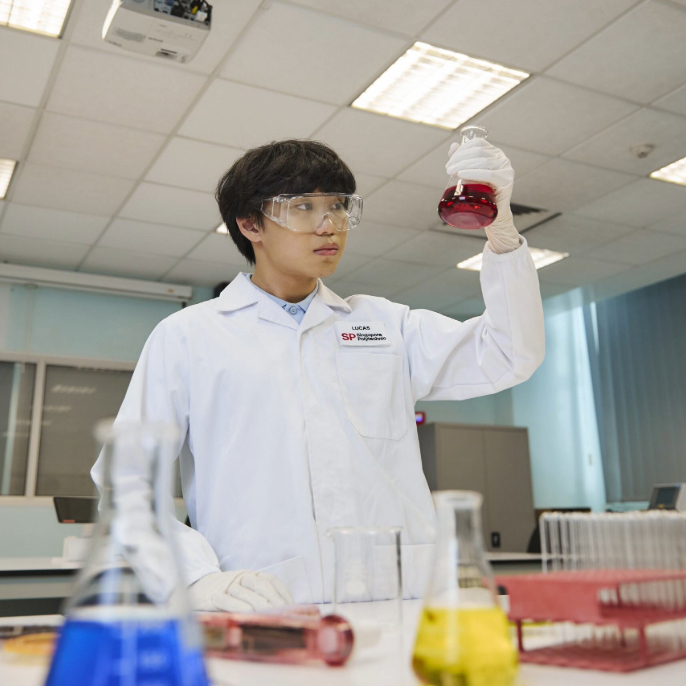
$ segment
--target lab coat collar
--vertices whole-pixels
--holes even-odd
[[[314,300],[321,299],[324,303],[324,304],[332,308],[342,309],[349,314],[352,310],[351,306],[342,298],[337,295],[322,283],[321,279],[318,280],[319,288]]]
[[[213,301],[215,309],[221,312],[229,312],[241,309],[262,301],[266,300],[276,305],[273,301],[260,293],[253,285],[248,274],[241,273],[224,289],[218,298]],[[352,310],[350,305],[342,298],[337,295],[323,284],[319,278],[317,294],[311,304],[310,308],[315,301],[320,300],[326,305],[331,308],[341,309],[349,314]]]
[[[240,272],[212,303],[215,309],[220,312],[230,312],[238,310],[257,303],[263,297],[257,289],[250,283],[248,275]]]
[[[332,313],[332,309],[340,309],[348,313],[352,311],[348,303],[330,290],[319,279],[317,293],[310,304],[300,325],[272,299],[254,287],[248,274],[241,273],[223,290],[219,297],[213,301],[213,305],[218,312],[231,312],[257,304],[257,317],[296,330],[300,329],[301,333],[315,326],[328,318]]]

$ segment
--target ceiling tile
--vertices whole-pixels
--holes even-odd
[[[238,266],[245,271],[249,269],[249,265],[229,236],[214,233],[210,233],[204,240],[187,255],[187,258],[193,260],[201,260],[211,262],[224,262],[228,265]]]
[[[541,208],[569,211],[586,204],[632,182],[637,177],[619,172],[602,169],[558,158],[537,167],[523,177],[515,181],[513,196],[514,202]]]
[[[20,160],[31,128],[36,110],[28,107],[0,102],[0,136],[0,158]]]
[[[594,300],[598,300],[612,297],[657,283],[686,273],[686,250],[648,263],[633,267],[616,275],[594,283],[589,289]]]
[[[150,222],[209,231],[219,226],[221,220],[216,202],[212,194],[144,182],[137,186],[134,192],[120,212],[121,217],[142,220]]]
[[[113,275],[125,277],[153,280],[159,279],[176,264],[177,259],[175,258],[143,253],[96,246],[91,251],[80,267],[79,271]]]
[[[634,227],[598,221],[572,215],[563,214],[539,226],[526,232],[526,239],[530,246],[562,252],[568,252],[572,255],[582,254],[593,251],[596,246],[615,240],[621,236],[634,231]]]
[[[686,61],[686,12],[669,4],[653,1],[642,3],[565,57],[548,70],[549,74],[571,82],[635,102],[647,104],[682,85],[686,79],[683,66]],[[565,18],[563,26],[578,13],[576,9]],[[599,3],[593,3],[595,8],[599,8]]]
[[[378,224],[367,220],[363,213],[363,220],[359,227],[348,233],[346,248],[346,254],[356,254],[373,257],[379,256],[393,249],[399,245],[421,234],[414,230],[388,225]]]
[[[409,262],[437,266],[446,268],[450,267],[455,268],[456,264],[462,261],[482,252],[484,247],[483,241],[466,236],[430,231],[426,231],[385,254],[385,258]]]
[[[5,65],[0,71],[0,100],[7,102],[32,106],[38,106],[41,102],[46,84],[50,75],[57,52],[60,46],[60,40],[37,35],[24,31],[0,26],[0,64]]]
[[[459,142],[460,137],[457,133],[397,176],[398,180],[427,185],[434,185],[438,189],[445,189],[449,178],[445,166],[449,158],[448,152],[452,141]],[[550,157],[537,153],[519,149],[503,143],[490,141],[497,147],[501,149],[510,160],[517,178],[522,176],[550,159]]]
[[[541,283],[540,285],[541,295],[543,300],[556,296],[569,291],[571,287],[562,285],[546,283]]]
[[[665,96],[657,100],[653,103],[653,107],[669,111],[677,114],[686,115],[686,85],[677,89]]]
[[[673,234],[686,236],[686,212],[682,211],[674,215],[669,216],[657,223],[648,226],[649,230],[660,231]]]
[[[363,197],[363,198],[372,193],[389,180],[385,177],[377,176],[369,174],[353,172],[354,174],[357,187],[355,192]]]
[[[501,103],[491,107],[488,111],[474,119],[489,130],[491,139],[506,141],[513,146],[550,155],[556,155],[579,143],[636,110],[637,106],[615,98],[580,87],[544,77],[539,77],[523,84]]]
[[[376,26],[391,31],[396,31],[413,37],[448,5],[453,0],[424,0],[420,2],[413,0],[375,0],[371,2],[367,0],[349,0],[343,4],[338,0],[295,0],[298,4],[321,10],[342,16],[348,19],[353,18],[356,22]]]
[[[228,79],[302,97],[338,105],[347,105],[360,93],[402,53],[407,46],[406,38],[394,36],[341,19],[306,9],[275,2],[269,6],[245,32],[223,66],[221,76]],[[302,70],[304,65],[308,65],[306,76]]]
[[[170,62],[166,63],[181,70],[209,74],[217,67],[260,4],[261,0],[240,0],[240,2],[212,2],[212,29],[198,53],[191,62],[184,64]],[[118,55],[129,54],[121,48],[104,42],[101,37],[103,27],[107,13],[111,6],[111,0],[90,0],[79,4],[78,14],[75,18],[74,27],[69,39],[71,43],[87,46]],[[136,54],[135,58],[143,62],[158,64],[162,62],[161,58]]]
[[[640,179],[587,205],[579,207],[574,214],[600,220],[607,220],[616,223],[639,228],[651,225],[681,210],[686,210],[686,187],[651,179]]]
[[[393,177],[403,169],[437,146],[439,142],[448,140],[451,132],[436,127],[409,122],[399,119],[349,108],[340,111],[312,137],[330,144],[350,167],[358,171],[386,177]]]
[[[0,224],[0,234],[13,234],[41,240],[46,238],[52,240],[85,244],[89,245],[95,242],[109,221],[111,217],[88,214],[78,213],[46,208],[25,206],[14,202],[9,204],[6,212]]]
[[[436,274],[436,268],[427,266],[377,258],[347,275],[346,280],[398,289],[409,288]]]
[[[364,284],[354,280],[341,279],[326,284],[334,293],[343,298],[347,298],[354,295],[368,295],[390,299],[392,294],[398,288],[390,288],[377,284]]]
[[[410,288],[395,293],[392,299],[407,305],[412,309],[429,309],[437,311],[459,301],[480,293],[479,273],[455,269],[454,264],[453,267]]]
[[[109,247],[144,253],[174,257],[183,257],[203,239],[205,232],[175,227],[123,219],[115,219],[98,242],[98,246]]]
[[[179,129],[179,134],[188,137],[247,149],[254,146],[285,138],[302,138],[310,136],[335,110],[333,106],[245,85],[218,79],[212,82]]]
[[[64,243],[42,239],[29,238],[22,236],[0,234],[0,261],[26,265],[67,269],[74,269],[80,262],[88,250],[88,246],[71,243]]]
[[[576,286],[603,279],[630,268],[628,265],[620,264],[613,262],[607,262],[586,257],[570,257],[566,259],[539,270],[539,278],[541,282],[572,286]]]
[[[646,175],[681,158],[686,156],[686,118],[665,112],[644,108],[604,131],[566,152],[563,157],[594,165],[640,175]],[[634,146],[648,143],[657,146],[647,157],[640,159],[629,150]]]
[[[638,265],[664,257],[668,255],[686,250],[686,236],[680,236],[643,229],[624,236],[612,242],[595,248],[593,252],[593,257],[602,260],[632,265]]]
[[[463,0],[456,3],[422,35],[424,40],[465,53],[529,71],[540,71],[611,21],[639,0],[605,0],[601,3],[591,0],[556,0],[552,3],[541,0],[520,0],[510,3],[499,0]]]
[[[166,63],[162,65],[143,62],[130,53],[115,55],[69,45],[49,98],[47,109],[54,112],[163,133],[169,133],[177,124],[206,82],[205,77],[169,67]]]
[[[442,192],[430,187],[398,181],[390,181],[364,199],[364,216],[375,222],[400,226],[417,230],[424,230],[435,224],[437,217],[437,208]]]
[[[132,179],[136,179],[141,176],[164,142],[165,137],[159,134],[45,112],[41,120],[28,157],[31,162]]]
[[[458,320],[463,321],[482,315],[485,310],[485,304],[482,297],[475,297],[466,299],[441,310],[441,313]]]
[[[103,175],[34,164],[27,162],[22,168],[13,193],[13,200],[21,204],[48,207],[70,211],[104,215],[113,215],[134,186],[133,181]]]
[[[183,259],[173,269],[164,275],[164,280],[169,282],[206,287],[212,287],[224,281],[230,281],[243,271],[250,271],[248,268],[221,262],[215,262],[187,259]]]
[[[175,136],[169,143],[155,162],[145,178],[149,181],[201,191],[213,193],[220,178],[244,152],[240,149],[221,146],[187,139]]]
[[[353,252],[348,252],[346,243],[346,248],[344,253],[341,257],[335,272],[330,278],[331,279],[339,280],[348,279],[348,275],[352,273],[362,266],[370,263],[371,259],[369,256],[356,254]]]

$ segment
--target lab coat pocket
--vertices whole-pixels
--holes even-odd
[[[268,574],[272,574],[278,577],[290,592],[293,597],[294,602],[300,604],[309,604],[313,602],[312,594],[303,558],[301,556],[297,556],[267,567],[262,568],[254,571]]]
[[[337,359],[340,383],[347,414],[349,419],[359,434],[365,437],[397,440],[403,436],[407,429],[403,369],[403,359],[400,355],[364,353],[356,352],[347,353],[337,352]]]

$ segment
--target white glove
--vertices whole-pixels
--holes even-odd
[[[484,139],[477,138],[468,141],[462,145],[456,142],[451,145],[449,151],[450,158],[446,165],[446,170],[449,175],[457,174],[464,183],[473,182],[485,183],[493,188],[498,211],[496,219],[485,228],[491,249],[497,253],[510,252],[520,247],[520,236],[514,225],[510,204],[514,180],[514,171],[509,160],[502,151]]]
[[[250,612],[294,603],[290,593],[276,576],[243,570],[211,573],[201,578],[190,586],[189,594],[193,610],[204,611]]]

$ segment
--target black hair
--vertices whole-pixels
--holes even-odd
[[[280,194],[322,192],[337,192],[352,194],[356,189],[355,179],[350,169],[328,145],[317,141],[291,139],[277,141],[249,150],[233,164],[218,182],[215,194],[221,216],[230,235],[240,252],[251,265],[256,263],[252,244],[241,232],[236,222],[236,218],[252,218],[258,226],[262,226],[261,204],[263,200]]]

